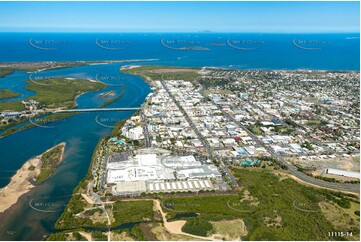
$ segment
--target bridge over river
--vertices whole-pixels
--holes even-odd
[[[115,111],[135,111],[140,109],[140,107],[133,107],[131,108],[97,108],[79,109],[75,109],[59,110],[55,110],[51,112],[53,113],[61,113],[78,112],[98,112]]]

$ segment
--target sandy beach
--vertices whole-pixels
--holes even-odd
[[[83,237],[87,239],[87,241],[93,241],[92,238],[91,233],[86,232],[82,231],[79,231],[79,232]]]
[[[123,70],[127,70],[137,68],[141,66],[137,65],[126,65],[128,66],[123,66],[119,69],[122,71]]]
[[[48,151],[60,145],[64,145],[65,148],[65,143],[60,143],[41,154],[27,161],[16,173],[11,179],[10,183],[5,187],[0,190],[0,213],[2,213],[8,209],[17,202],[20,196],[30,191],[34,186],[32,181],[35,181],[40,173],[41,167],[41,156]],[[60,159],[62,160],[64,151],[64,148]]]

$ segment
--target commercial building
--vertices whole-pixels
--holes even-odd
[[[146,187],[146,183],[143,181],[134,181],[130,182],[125,182],[119,183],[116,185],[112,187],[112,194],[115,195],[139,195],[143,192],[146,192],[147,188]]]
[[[141,126],[137,126],[133,128],[128,129],[130,130],[124,129],[122,130],[123,134],[128,138],[135,140],[139,140],[144,139],[144,137],[143,128]]]
[[[329,168],[328,168],[326,172],[328,174],[336,175],[341,176],[347,177],[360,179],[360,173],[358,172],[356,172],[344,170]]]
[[[204,164],[196,160],[194,156],[173,156],[158,154],[151,149],[144,151],[140,154],[130,157],[114,153],[109,155],[104,158],[107,162],[107,183],[112,186],[111,192],[115,195],[130,195],[139,194],[143,192],[148,192],[152,193],[161,192],[184,191],[193,191],[217,189],[212,183],[211,178],[214,182],[221,181],[222,177],[216,166],[212,164]]]

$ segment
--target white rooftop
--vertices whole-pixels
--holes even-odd
[[[344,170],[329,168],[327,170],[328,175],[329,174],[330,174],[342,176],[354,178],[356,178],[360,179],[360,173],[358,172],[356,172]]]

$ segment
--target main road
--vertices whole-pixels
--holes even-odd
[[[192,121],[186,112],[180,104],[173,95],[165,84],[163,80],[161,80],[161,83],[163,87],[166,91],[172,100],[176,105],[189,124],[196,134],[198,138],[202,143],[202,144],[205,148],[208,154],[209,158],[209,159],[213,161],[213,153],[211,148],[208,142],[202,135]]]
[[[298,171],[298,169],[294,166],[285,160],[284,157],[274,152],[270,147],[266,146],[260,141],[258,137],[251,132],[231,115],[225,111],[218,105],[212,100],[213,103],[221,110],[224,115],[235,123],[240,127],[245,130],[250,137],[255,141],[257,145],[261,147],[265,147],[271,155],[272,157],[277,159],[288,168],[288,171],[297,178],[304,182],[320,187],[324,188],[340,190],[348,192],[356,193],[360,193],[360,184],[342,183],[334,183],[325,181],[309,176],[302,172]],[[200,93],[204,96],[203,92]]]

